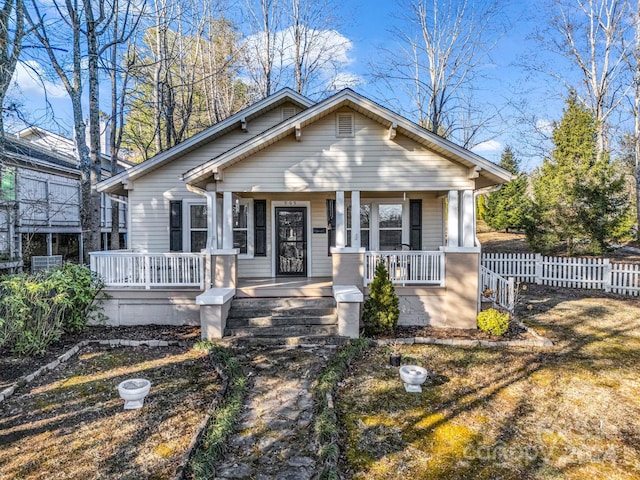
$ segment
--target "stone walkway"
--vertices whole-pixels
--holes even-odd
[[[316,471],[316,458],[313,440],[313,403],[311,389],[315,379],[335,350],[335,346],[328,345],[292,347],[275,346],[265,347],[249,347],[237,350],[239,357],[251,379],[243,413],[235,434],[230,437],[227,450],[221,463],[217,465],[215,478],[226,479],[284,480],[289,479],[302,480],[314,478]]]

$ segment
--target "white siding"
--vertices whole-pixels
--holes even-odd
[[[255,119],[247,121],[248,132],[242,131],[239,127],[212,142],[145,175],[134,182],[134,189],[129,192],[129,207],[131,211],[131,225],[128,230],[132,249],[153,252],[165,252],[169,250],[169,201],[174,200],[197,199],[202,200],[203,198],[188,191],[180,178],[183,173],[217,156],[282,121],[282,113],[280,108],[276,108]]]
[[[219,184],[219,190],[239,192],[284,192],[350,190],[371,191],[426,191],[474,188],[474,182],[468,178],[468,168],[453,162],[401,135],[392,140],[388,139],[388,129],[374,120],[354,112],[355,118],[355,136],[351,138],[336,138],[335,115],[328,115],[313,124],[303,128],[301,142],[296,142],[292,135],[237,163],[224,169],[224,181]]]
[[[433,193],[428,193],[420,196],[412,195],[411,198],[422,198],[423,201],[422,210],[423,221],[422,226],[422,250],[435,250],[444,245],[444,198],[437,198],[437,194]]]

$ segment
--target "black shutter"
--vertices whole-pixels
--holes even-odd
[[[267,256],[267,215],[266,200],[254,200],[254,256]]]
[[[182,201],[170,201],[170,217],[169,221],[170,225],[170,251],[183,251],[182,242]]]
[[[410,200],[410,246],[411,250],[422,250],[422,200],[418,199],[414,200]]]
[[[334,199],[328,199],[326,202],[327,218],[327,222],[328,230],[327,228],[328,238],[328,255],[331,256],[331,247],[335,247],[335,234],[336,220],[335,216],[336,202]]]

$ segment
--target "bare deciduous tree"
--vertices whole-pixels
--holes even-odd
[[[477,129],[487,126],[487,119],[481,115],[482,110],[475,100],[474,91],[478,78],[482,76],[482,66],[490,61],[489,54],[504,32],[503,16],[494,0],[463,0],[456,2],[437,0],[411,0],[401,5],[401,26],[392,31],[398,47],[386,52],[385,60],[380,67],[373,69],[376,79],[382,81],[389,91],[395,91],[399,86],[411,99],[414,109],[411,113],[421,125],[435,133],[470,147],[478,137]],[[459,121],[463,117],[474,120],[472,124]],[[476,105],[475,113],[468,110],[471,105]]]
[[[597,123],[597,149],[599,157],[610,148],[609,134],[610,118],[619,108],[630,88],[629,84],[625,79],[626,74],[624,61],[626,48],[623,38],[630,24],[628,20],[629,12],[627,3],[617,0],[554,0],[548,28],[537,34],[538,43],[549,51],[566,59],[573,70],[564,68],[551,68],[535,64],[534,68],[556,79],[570,91],[575,91],[579,100],[593,113]]]
[[[8,89],[20,55],[22,44],[22,40],[25,34],[24,23],[24,10],[23,0],[4,0],[4,3],[0,9],[0,166],[1,168],[4,148],[4,126],[3,117],[5,96]]]
[[[84,258],[88,262],[88,252],[100,250],[100,228],[101,198],[94,186],[100,181],[101,170],[99,107],[99,64],[101,56],[115,43],[126,42],[136,24],[133,5],[131,1],[123,2],[124,8],[123,18],[128,19],[117,38],[108,38],[107,34],[114,19],[115,6],[107,0],[55,0],[44,6],[36,0],[31,0],[30,8],[25,9],[25,16],[35,36],[43,48],[53,70],[64,86],[71,100],[74,125],[74,139],[81,167],[83,200],[81,211],[81,222],[83,230]],[[89,144],[87,146],[85,115],[82,103],[85,74],[87,78],[88,94]],[[69,45],[69,35],[71,39],[70,59],[67,50],[61,50]]]

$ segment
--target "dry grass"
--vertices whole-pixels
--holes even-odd
[[[440,346],[405,346],[403,362],[422,365],[436,374],[421,394],[405,394],[396,368],[387,367],[388,357],[383,349],[375,349],[357,363],[341,390],[338,405],[345,431],[346,455],[342,467],[347,477],[374,479],[436,478],[441,479],[585,479],[640,479],[640,306],[637,300],[582,296],[567,290],[562,294],[539,288],[531,288],[524,301],[532,306],[525,321],[558,343],[554,351],[529,351],[510,349],[455,348]]]
[[[175,474],[220,384],[205,353],[182,347],[154,348],[143,347],[106,349],[96,346],[86,348],[62,367],[37,380],[0,405],[0,478],[33,479],[109,479],[136,478],[159,479],[170,478]],[[152,382],[151,391],[142,409],[125,411],[117,390],[118,383],[130,377],[144,377]]]

